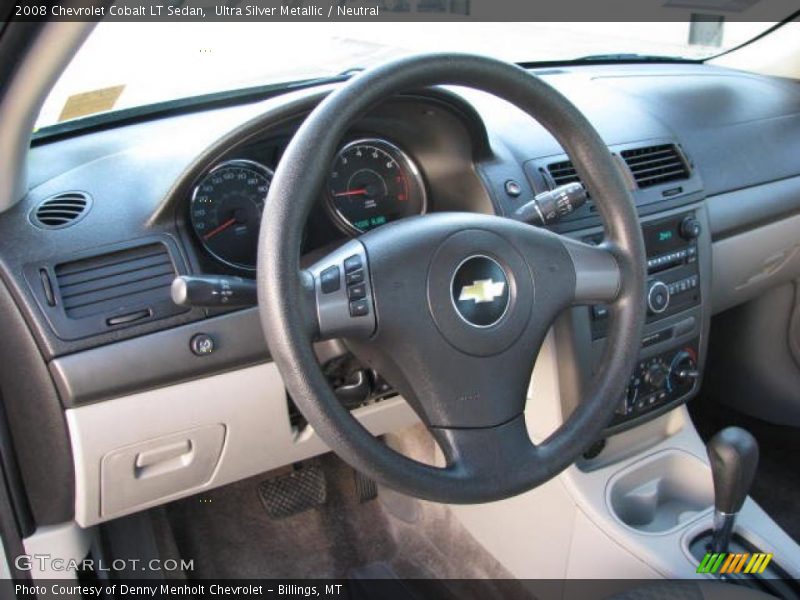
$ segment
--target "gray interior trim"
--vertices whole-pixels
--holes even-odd
[[[794,298],[792,307],[788,333],[789,337],[789,343],[791,354],[796,365],[800,369],[800,280],[795,280],[792,286],[794,290]]]
[[[576,277],[575,297],[582,303],[604,301],[609,302],[615,300],[620,291],[621,281],[620,268],[613,254],[609,251],[572,240],[565,237],[562,241],[572,260],[575,267]]]
[[[269,360],[269,353],[260,325],[257,309],[253,308],[219,316],[55,359],[48,366],[66,408],[176,383]],[[190,349],[190,342],[194,336],[202,333],[211,335],[216,348],[209,355],[195,356]]]
[[[800,369],[792,353],[793,336],[792,314],[796,300],[796,282],[789,282],[783,285],[769,289],[753,300],[716,316],[712,329],[712,350],[707,377],[708,387],[719,401],[741,413],[757,417],[761,420],[785,426],[800,427]]]
[[[729,237],[745,230],[760,226],[800,213],[800,176],[797,176],[708,197],[707,202],[713,241]]]
[[[46,24],[18,66],[18,72],[25,73],[24,77],[15,77],[0,102],[0,154],[5,158],[0,163],[0,214],[11,207],[25,195],[27,188],[27,169],[26,164],[31,135],[40,109],[52,86],[94,27],[94,22],[51,22]]]
[[[800,276],[800,240],[797,233],[800,228],[800,213],[793,216],[714,242],[712,246],[713,264],[711,297],[713,304],[713,312],[717,313],[757,297],[769,289],[792,280]]]

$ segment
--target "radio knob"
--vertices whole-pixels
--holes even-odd
[[[650,282],[647,293],[647,305],[652,314],[658,314],[662,313],[668,308],[670,299],[670,294],[668,286],[664,282],[657,280]]]
[[[702,230],[702,227],[698,219],[692,216],[686,216],[680,224],[679,231],[681,237],[687,240],[693,240],[699,237]]]

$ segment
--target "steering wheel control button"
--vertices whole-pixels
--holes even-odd
[[[200,333],[193,336],[190,341],[190,348],[193,354],[197,356],[206,356],[212,354],[216,347],[215,340],[209,335],[204,333]]]
[[[338,266],[331,266],[320,273],[320,286],[323,294],[328,294],[333,293],[339,290],[341,286],[340,277],[340,270]]]
[[[373,294],[366,252],[362,243],[357,240],[351,240],[308,269],[314,279],[317,321],[319,334],[322,339],[349,338],[362,339],[372,335],[376,326],[375,312],[373,308]]]
[[[356,284],[360,283],[364,281],[364,274],[363,269],[360,269],[347,274],[346,275],[346,284],[350,285],[351,284]]]
[[[360,300],[366,297],[366,287],[364,283],[357,284],[348,286],[348,298],[352,301],[356,300]]]
[[[359,300],[351,301],[349,305],[350,313],[351,317],[363,317],[369,315],[369,305],[366,299],[361,299]]]
[[[452,281],[452,299],[457,312],[468,323],[476,327],[490,327],[500,321],[506,313],[510,301],[508,277],[502,267],[495,260],[483,255],[479,255],[468,258],[461,263],[454,274]]]
[[[668,308],[670,299],[670,292],[668,287],[663,281],[652,281],[649,286],[647,296],[647,305],[650,311],[654,314],[658,314],[662,313]]]
[[[361,269],[363,266],[362,261],[360,257],[356,255],[349,257],[345,259],[344,264],[344,268],[346,273],[350,273],[357,270]]]

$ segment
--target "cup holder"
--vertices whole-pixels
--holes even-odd
[[[674,529],[690,521],[713,505],[713,486],[710,468],[701,460],[685,452],[670,450],[647,458],[634,464],[612,477],[608,486],[607,501],[612,512],[625,525],[642,532],[661,533]]]

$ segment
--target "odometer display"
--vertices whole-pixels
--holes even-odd
[[[363,139],[348,143],[340,150],[335,159],[328,182],[329,205],[335,217],[345,229],[352,233],[361,233],[395,220],[424,213],[426,209],[426,198],[424,185],[418,169],[408,156],[396,146],[384,140],[376,139]]]
[[[260,224],[265,200],[273,173],[266,167],[256,162],[244,160],[232,160],[220,164],[207,173],[195,187],[190,204],[190,220],[197,237],[209,253],[219,260],[231,266],[251,270],[255,268]]]

